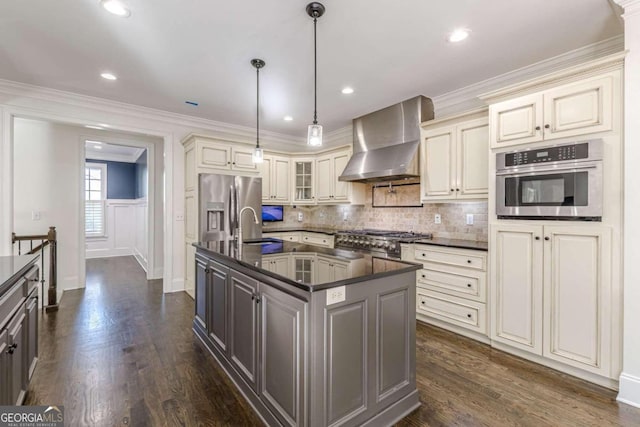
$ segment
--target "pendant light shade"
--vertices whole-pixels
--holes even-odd
[[[311,146],[322,146],[322,126],[318,124],[317,117],[317,48],[316,31],[317,19],[323,15],[325,11],[325,7],[319,2],[311,2],[306,7],[306,11],[309,16],[313,18],[314,28],[314,111],[313,124],[309,125],[308,130],[308,136],[307,143]]]
[[[257,98],[256,107],[256,146],[253,153],[252,158],[253,163],[263,163],[264,160],[263,151],[259,144],[259,117],[260,109],[259,86],[259,73],[260,69],[266,65],[264,61],[260,59],[252,59],[251,63],[256,69],[256,77],[257,81],[256,90],[256,100]]]

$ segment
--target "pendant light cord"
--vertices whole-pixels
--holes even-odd
[[[260,103],[259,90],[259,74],[260,66],[256,67],[257,85],[257,96],[256,117],[256,148],[259,148],[259,107]]]
[[[317,48],[316,33],[317,15],[317,11],[314,15],[314,73],[314,117],[313,124],[316,125],[317,123]]]

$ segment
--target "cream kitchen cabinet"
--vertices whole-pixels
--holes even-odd
[[[293,191],[292,202],[295,204],[316,204],[315,193],[314,173],[315,165],[315,160],[312,158],[292,158],[292,174],[293,178],[292,181]]]
[[[290,158],[283,156],[271,155],[265,154],[263,163],[259,165],[259,172],[262,179],[262,198],[263,204],[275,203],[280,204],[288,204],[291,200],[291,188],[290,184],[291,180],[291,162]]]
[[[345,262],[340,261],[330,257],[318,256],[316,263],[316,275],[317,283],[326,283],[343,280],[349,277],[349,272],[350,264]]]
[[[328,204],[343,203],[364,204],[364,185],[359,183],[352,183],[339,181],[338,178],[342,173],[352,153],[351,149],[329,152],[317,157],[315,161],[315,179],[316,199],[318,204]]]
[[[289,255],[275,255],[264,255],[262,258],[262,268],[264,269],[283,276],[288,277],[290,276],[291,268]]]
[[[488,177],[489,139],[488,120],[486,116],[469,120],[464,117],[453,120],[439,121],[435,124],[424,127],[423,138],[421,146],[421,200],[426,202],[440,200],[481,199],[486,199],[488,195]]]
[[[334,236],[322,233],[303,231],[301,234],[301,243],[325,247],[334,248]]]
[[[606,226],[504,225],[492,226],[490,244],[492,261],[491,278],[492,327],[491,338],[495,341],[604,377],[613,378],[616,374],[611,371],[612,333],[613,317],[620,311],[612,307],[611,256],[611,230]]]
[[[401,253],[403,260],[422,263],[423,268],[416,272],[417,277],[416,288],[416,319],[441,327],[484,342],[488,342],[487,301],[487,252],[480,250],[443,247],[433,245],[403,244]]]
[[[490,136],[492,149],[528,143],[606,131],[611,130],[613,125],[613,86],[618,71],[567,84],[543,91],[500,102],[490,106]]]
[[[235,144],[222,140],[196,135],[192,135],[183,142],[185,149],[185,155],[191,147],[194,150],[192,154],[194,166],[198,168],[215,169],[219,171],[230,171],[241,172],[252,174],[258,172],[257,166],[252,160],[253,148],[248,145]]]

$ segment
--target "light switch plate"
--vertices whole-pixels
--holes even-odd
[[[441,224],[442,221],[441,216],[440,214],[435,214],[434,219],[435,224]]]
[[[474,223],[474,215],[472,214],[466,214],[466,224],[469,225],[473,225]]]
[[[303,220],[303,214],[302,212],[298,212],[297,219],[300,222],[304,221]]]
[[[346,297],[346,286],[341,286],[339,287],[331,288],[327,290],[326,305],[330,305],[345,301]]]

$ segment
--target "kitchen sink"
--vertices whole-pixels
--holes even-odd
[[[282,243],[282,239],[270,238],[261,238],[259,239],[248,239],[243,241],[244,246],[245,245],[259,245],[275,243]]]

